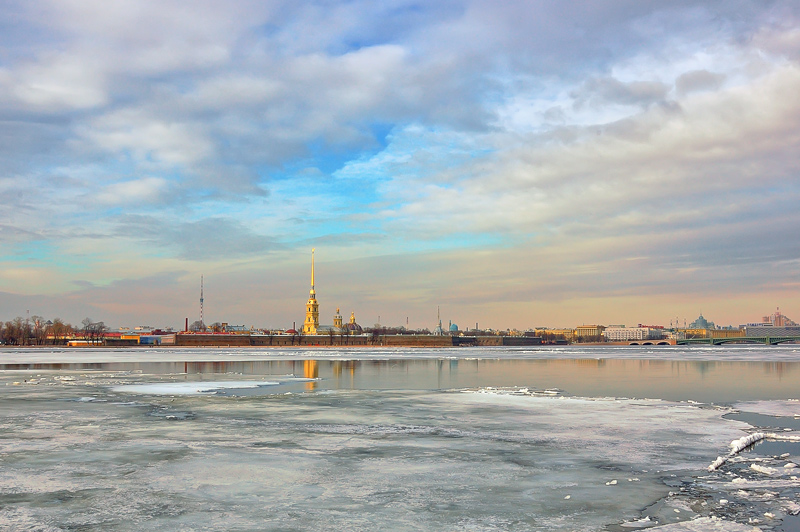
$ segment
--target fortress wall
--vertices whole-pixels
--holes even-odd
[[[449,347],[454,345],[451,337],[447,336],[413,335],[388,335],[379,337],[380,345],[388,346],[433,347]]]
[[[501,337],[503,341],[502,345],[507,346],[525,346],[542,345],[542,341],[541,337],[512,336]]]
[[[478,336],[474,339],[476,339],[476,346],[500,346],[504,345],[503,342],[503,337],[497,336]]]
[[[180,334],[176,336],[175,345],[187,347],[226,347],[230,346],[243,347],[281,347],[304,346],[361,346],[370,345],[371,337],[355,336],[342,336],[334,335],[332,339],[329,335],[316,335],[312,336],[302,335],[275,335],[271,337],[267,335],[225,335],[203,334]]]
[[[188,347],[216,346],[220,347],[235,346],[250,346],[250,335],[226,335],[204,334],[177,334],[174,345]]]

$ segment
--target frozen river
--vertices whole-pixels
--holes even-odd
[[[800,510],[800,441],[800,346],[696,347],[656,347],[381,349],[258,349],[0,350],[0,529],[16,531],[131,531],[135,530],[236,531],[396,530],[401,531],[617,531],[653,528],[660,531],[715,530],[800,530],[795,514]],[[728,456],[731,441],[756,432],[767,436],[754,446]],[[719,455],[728,458],[718,469],[708,470]]]

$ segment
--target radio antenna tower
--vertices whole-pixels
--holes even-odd
[[[203,290],[203,275],[201,275],[201,282],[200,303],[200,322],[201,326],[204,326],[203,305],[204,303]]]

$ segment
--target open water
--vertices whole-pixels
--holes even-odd
[[[796,515],[800,510],[800,443],[793,438],[800,424],[800,346],[654,347],[386,349],[244,349],[0,350],[0,529],[15,531],[263,531],[371,530],[414,531],[618,531],[651,528],[665,532],[696,530],[800,530]],[[760,430],[769,436],[710,472],[707,467],[719,456],[728,456],[730,442]]]

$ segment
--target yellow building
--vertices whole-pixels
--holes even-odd
[[[599,325],[583,325],[575,328],[575,337],[601,337],[606,327]]]
[[[689,328],[679,330],[684,333],[684,338],[688,339],[697,338],[711,338],[711,330],[703,328]]]
[[[723,338],[742,337],[746,336],[745,331],[738,329],[717,329],[709,331],[711,338]]]
[[[309,335],[315,335],[319,326],[319,307],[316,298],[314,272],[314,250],[312,247],[311,276],[311,286],[308,300],[306,306],[306,316],[303,328],[303,333]]]
[[[546,334],[551,335],[559,336],[563,336],[567,340],[572,340],[575,335],[575,329],[535,329],[535,336],[542,336]]]

